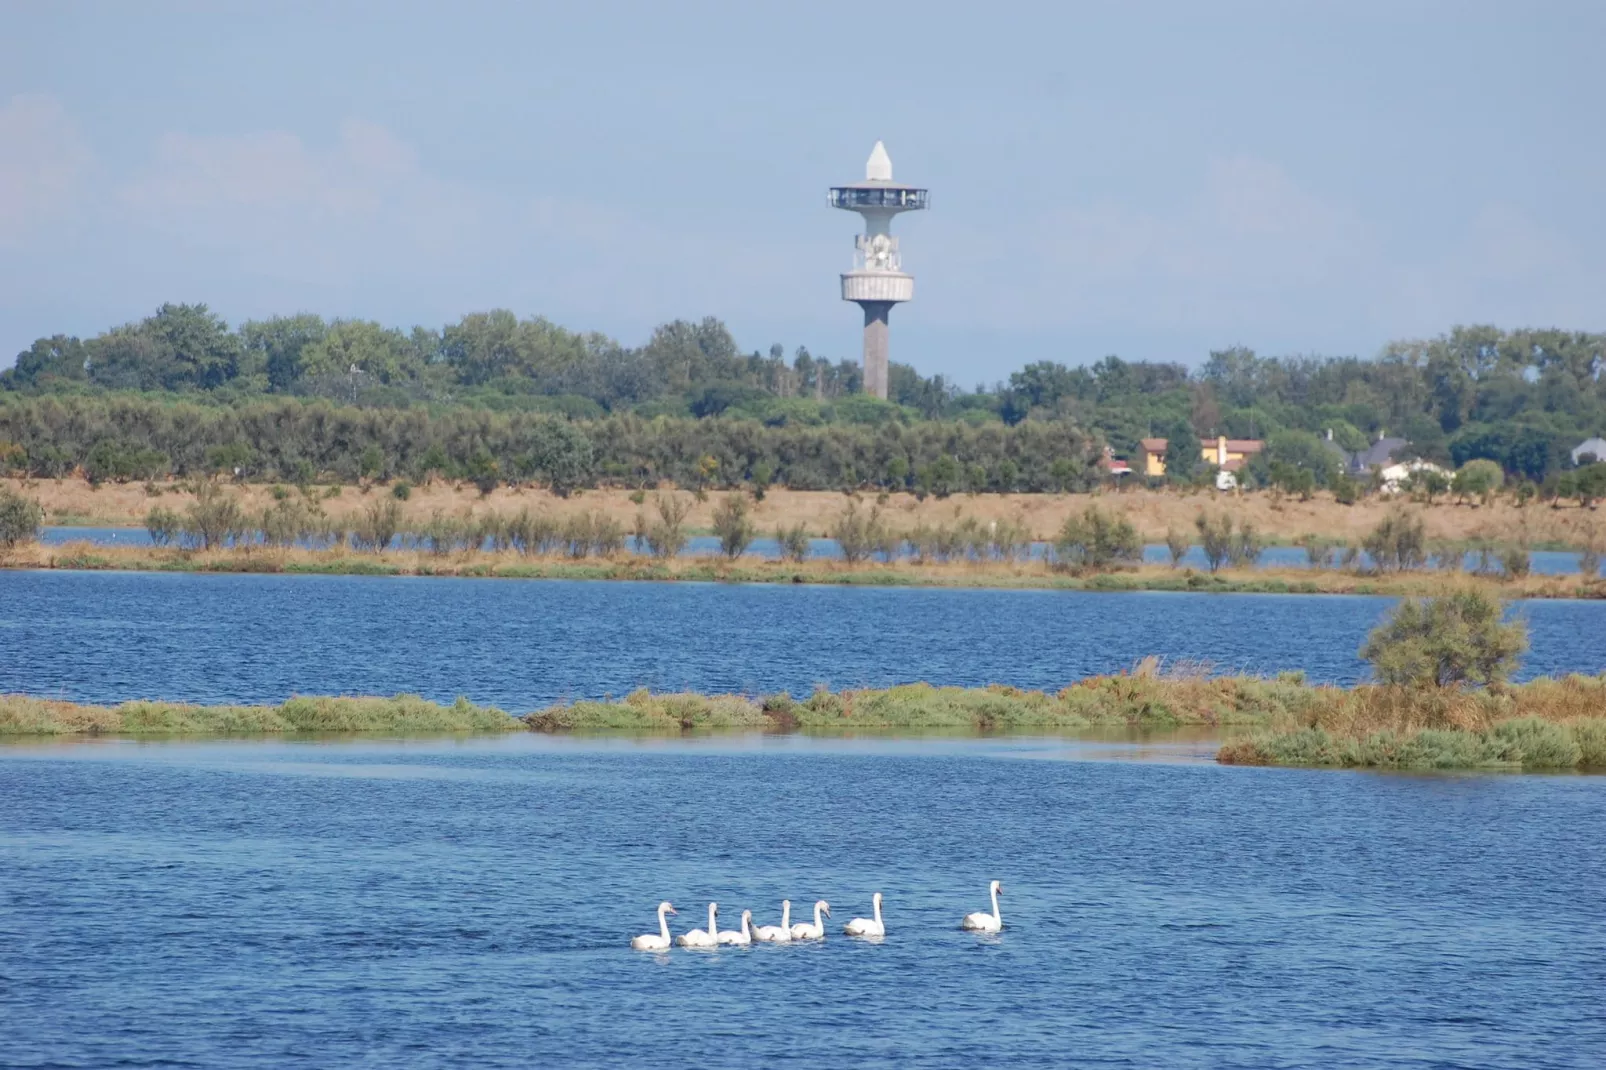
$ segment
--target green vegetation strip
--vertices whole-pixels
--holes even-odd
[[[1296,673],[1273,678],[1163,675],[1144,667],[1132,674],[1089,678],[1053,694],[995,685],[975,690],[916,684],[879,690],[819,691],[801,702],[784,695],[757,698],[636,692],[619,701],[563,703],[523,718],[536,731],[690,731],[753,730],[825,732],[1054,732],[1107,727],[1161,729],[1195,726],[1250,733],[1228,741],[1217,757],[1224,763],[1431,769],[1436,768],[1606,768],[1606,676],[1538,680],[1493,691],[1372,685],[1349,688],[1310,686]]]
[[[497,708],[473,705],[462,699],[447,707],[408,694],[387,698],[353,697],[297,697],[277,706],[204,706],[153,701],[127,702],[117,706],[95,706],[17,695],[0,696],[0,736],[120,735],[124,736],[241,735],[300,733],[372,733],[405,734],[485,733],[523,729],[522,723]]]

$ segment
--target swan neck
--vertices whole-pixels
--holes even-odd
[[[873,903],[875,921],[880,924],[882,920],[881,907],[881,903],[879,899],[876,899]]]
[[[782,928],[789,930],[790,924],[790,903],[783,904],[783,911]]]
[[[1001,918],[998,897],[998,892],[996,886],[992,886],[991,895],[994,919],[1001,924]]]
[[[658,914],[658,919],[660,923],[660,932],[662,937],[667,941],[670,935],[667,920],[667,914],[664,908],[660,907]]]

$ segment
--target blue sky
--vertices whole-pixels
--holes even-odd
[[[860,318],[836,293],[858,221],[824,205],[826,187],[859,176],[873,141],[886,140],[898,178],[930,187],[933,210],[897,221],[917,300],[893,312],[892,356],[968,384],[995,381],[1029,360],[1168,359],[1198,364],[1212,348],[1241,343],[1267,353],[1372,354],[1390,338],[1435,334],[1459,322],[1606,328],[1606,82],[1598,72],[1606,4],[1556,2],[871,4],[414,4],[0,3],[0,366],[42,333],[91,333],[147,314],[162,301],[204,301],[231,321],[297,310],[437,327],[465,312],[501,306],[636,343],[664,319],[719,315],[749,350],[777,341],[837,357],[858,355]]]

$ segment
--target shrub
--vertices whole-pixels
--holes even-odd
[[[1295,540],[1296,544],[1305,550],[1308,565],[1313,568],[1324,569],[1332,567],[1342,546],[1339,540],[1313,534],[1305,534]]]
[[[1142,545],[1134,526],[1127,518],[1107,512],[1094,505],[1089,505],[1081,515],[1068,516],[1053,543],[1056,566],[1079,571],[1104,571],[1122,565],[1132,565],[1141,561]]]
[[[412,486],[407,480],[399,480],[392,487],[391,493],[393,497],[399,501],[407,501],[410,497]]]
[[[527,507],[507,519],[505,526],[510,545],[524,555],[544,555],[552,552],[558,542],[558,524],[552,516],[544,511],[532,511]]]
[[[1012,563],[1028,556],[1032,540],[1030,531],[1024,519],[1018,517],[1012,520],[997,521],[989,529],[989,550],[994,557],[1003,562]]]
[[[277,502],[265,509],[259,523],[264,542],[269,546],[286,547],[313,535],[316,519],[311,510],[301,502],[288,497]]]
[[[655,501],[658,518],[650,521],[645,512],[638,511],[635,532],[638,544],[645,545],[652,556],[662,559],[673,558],[684,549],[687,539],[684,530],[684,522],[692,507],[692,501],[672,492],[658,494]]]
[[[152,543],[157,546],[164,547],[169,545],[181,534],[182,522],[178,514],[172,510],[161,506],[153,506],[148,512],[145,519],[145,525]]]
[[[1263,543],[1252,523],[1244,522],[1235,532],[1233,518],[1224,513],[1213,519],[1202,511],[1196,516],[1195,525],[1200,537],[1200,541],[1210,572],[1216,572],[1224,565],[1242,567],[1255,564],[1263,550]]]
[[[1184,535],[1168,527],[1165,537],[1165,543],[1169,558],[1170,566],[1174,569],[1178,567],[1190,547],[1190,542]]]
[[[778,527],[775,534],[782,558],[800,564],[807,559],[810,549],[810,541],[806,528],[801,522],[791,527]]]
[[[1579,560],[1579,570],[1586,578],[1593,579],[1599,577],[1603,554],[1606,549],[1606,527],[1597,521],[1592,520],[1585,527],[1580,545]]]
[[[1500,552],[1500,561],[1502,570],[1507,578],[1514,579],[1525,578],[1531,571],[1531,554],[1526,546],[1513,544],[1503,547]]]
[[[571,558],[577,560],[583,559],[591,553],[595,534],[592,515],[583,513],[570,516],[563,524],[561,540],[566,553]]]
[[[1606,717],[1594,717],[1581,719],[1570,723],[1571,734],[1580,748],[1579,764],[1586,767],[1606,767]]]
[[[376,553],[387,549],[402,526],[403,515],[400,501],[391,498],[371,501],[363,510],[351,532],[352,540],[357,549]]]
[[[1505,745],[1508,760],[1520,761],[1525,768],[1570,768],[1578,764],[1583,753],[1579,743],[1565,727],[1536,717],[1505,720],[1497,723],[1489,730],[1489,736]]]
[[[872,507],[867,514],[860,510],[858,501],[850,499],[829,534],[837,542],[844,560],[849,564],[855,564],[867,557],[874,547],[881,534],[881,520],[879,507]]]
[[[464,539],[467,532],[467,525],[464,520],[449,515],[437,508],[432,513],[429,519],[412,533],[417,542],[426,547],[434,556],[444,556],[452,552]]]
[[[235,497],[210,480],[202,480],[196,488],[195,500],[187,509],[182,527],[183,533],[191,542],[199,544],[202,549],[209,550],[221,547],[231,539],[243,536],[245,529],[244,515]]]
[[[1336,503],[1347,506],[1355,504],[1360,495],[1360,485],[1353,479],[1346,474],[1341,472],[1335,476],[1332,482],[1332,488]]]
[[[621,522],[596,510],[591,517],[591,529],[592,549],[600,557],[612,557],[622,552],[625,542],[625,531]]]
[[[724,497],[713,510],[713,525],[715,533],[719,540],[722,554],[729,559],[733,560],[741,556],[751,544],[756,535],[756,528],[750,518],[746,496],[739,492],[732,492]]]
[[[1372,664],[1374,674],[1381,683],[1417,688],[1501,685],[1517,667],[1519,657],[1527,648],[1527,629],[1520,620],[1503,624],[1501,604],[1478,591],[1461,591],[1432,599],[1404,599],[1372,632],[1359,652],[1361,657]]]
[[[8,549],[22,542],[37,538],[43,519],[43,509],[37,501],[19,494],[7,488],[0,487],[0,545]]]
[[[1362,545],[1379,571],[1398,571],[1420,568],[1426,562],[1426,544],[1424,524],[1419,517],[1413,517],[1401,509],[1394,509],[1363,540]]]

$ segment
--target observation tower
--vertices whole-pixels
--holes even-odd
[[[859,304],[864,313],[863,367],[865,392],[884,400],[888,394],[889,313],[894,304],[913,299],[913,277],[903,272],[897,239],[890,235],[891,219],[899,213],[928,207],[928,190],[893,182],[891,161],[882,142],[877,141],[867,162],[865,180],[829,189],[829,202],[832,207],[859,213],[864,219],[865,233],[855,238],[854,269],[841,275],[842,299]]]

